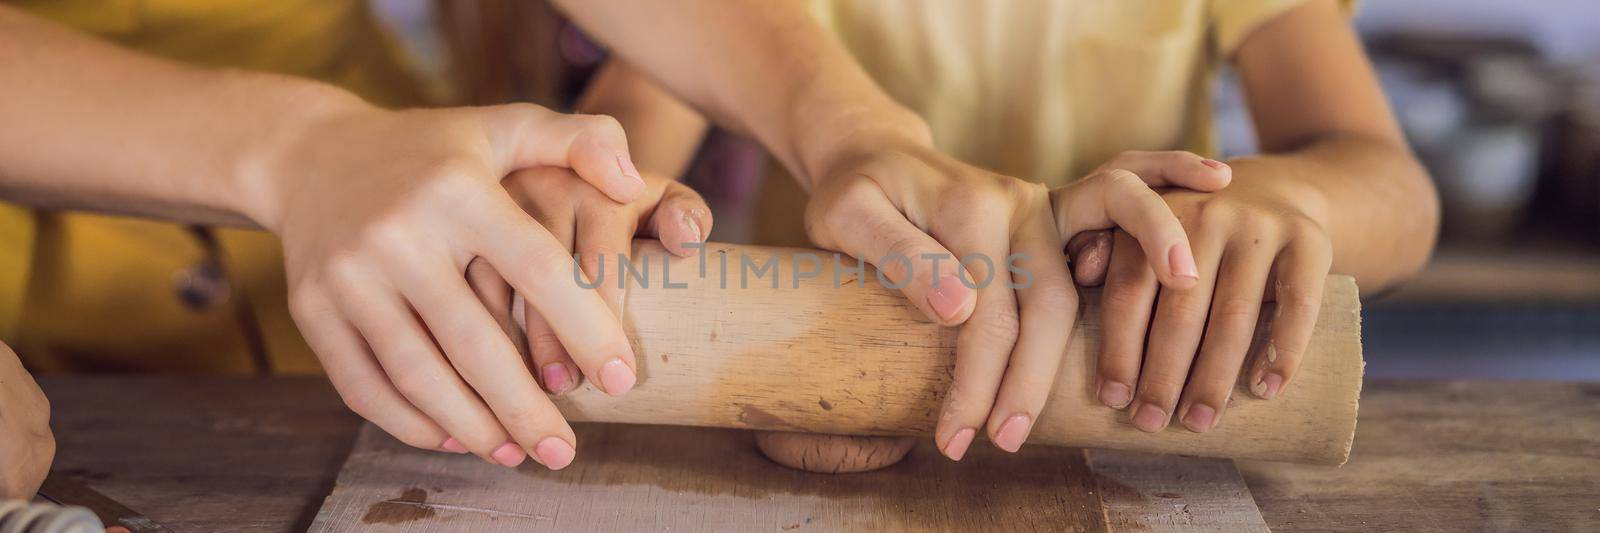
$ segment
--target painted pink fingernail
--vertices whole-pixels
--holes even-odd
[[[451,453],[462,454],[468,453],[468,450],[458,441],[454,437],[449,438],[441,444],[440,449]]]
[[[539,442],[535,447],[534,451],[539,461],[551,470],[560,470],[571,464],[575,456],[575,450],[572,445],[557,437],[547,437]]]
[[[1005,451],[1015,453],[1025,441],[1031,428],[1031,417],[1025,414],[1016,414],[1009,418],[1002,424],[993,441],[995,445]]]
[[[971,428],[964,428],[955,433],[942,449],[943,453],[949,458],[954,461],[960,461],[964,456],[975,437],[975,429]]]
[[[1169,250],[1169,265],[1174,275],[1180,277],[1191,278],[1198,279],[1198,274],[1197,267],[1192,256],[1184,244],[1175,244]]]
[[[504,466],[514,468],[522,463],[526,457],[526,453],[520,447],[513,443],[508,442],[495,449],[490,455],[495,461]]]
[[[632,178],[638,185],[643,186],[644,184],[642,177],[634,165],[629,157],[624,154],[618,153],[616,158],[621,171],[625,176]]]
[[[1147,403],[1144,403],[1137,407],[1132,418],[1132,422],[1134,426],[1143,431],[1150,432],[1157,432],[1163,430],[1170,420],[1170,416],[1163,409]]]
[[[629,391],[636,383],[636,376],[631,368],[620,358],[614,358],[601,367],[600,374],[601,383],[606,393],[613,396],[619,396]]]
[[[971,291],[954,275],[948,275],[941,278],[930,290],[927,297],[928,303],[941,318],[946,321],[955,319],[963,306],[967,295]]]
[[[573,384],[573,380],[571,372],[566,364],[562,363],[551,363],[543,366],[541,370],[542,374],[547,390],[553,394],[561,394],[570,390]]]
[[[1211,168],[1219,170],[1224,169],[1228,167],[1228,165],[1222,162],[1215,160],[1207,158],[1202,161],[1202,163]]]
[[[1099,399],[1106,406],[1116,409],[1123,409],[1132,401],[1132,391],[1130,387],[1119,382],[1109,381],[1102,384],[1098,392]]]
[[[1183,419],[1183,424],[1190,430],[1197,433],[1202,433],[1208,431],[1214,422],[1215,416],[1215,410],[1208,405],[1200,404],[1194,404],[1189,408],[1188,412]]]
[[[1262,379],[1262,387],[1261,398],[1269,400],[1273,399],[1278,395],[1281,390],[1283,380],[1281,376],[1275,373],[1269,373]]]

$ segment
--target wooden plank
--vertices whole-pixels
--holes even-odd
[[[931,435],[953,368],[956,330],[929,322],[902,295],[875,282],[833,285],[834,267],[848,273],[855,261],[815,250],[708,244],[707,275],[701,278],[699,257],[673,258],[652,241],[636,241],[635,261],[644,262],[651,281],[628,289],[624,321],[638,354],[639,385],[623,397],[610,397],[588,383],[556,400],[569,420],[763,429],[850,435]],[[1158,434],[1144,434],[1127,422],[1128,413],[1103,407],[1093,396],[1093,368],[1100,338],[1098,292],[1084,291],[1080,314],[1049,400],[1030,436],[1030,443],[1196,455],[1338,464],[1346,459],[1354,430],[1362,370],[1358,296],[1351,277],[1329,277],[1320,317],[1300,370],[1284,394],[1271,401],[1255,399],[1240,386],[1230,401],[1222,423],[1206,434],[1195,434],[1176,424]],[[822,259],[817,277],[794,279],[794,265],[814,265],[798,257],[808,252]],[[758,265],[775,258],[777,271],[757,280],[740,268],[746,259]],[[843,277],[876,280],[873,269]],[[1266,326],[1257,331],[1257,348],[1265,342]],[[1270,304],[1261,316],[1273,315]],[[722,275],[723,256],[729,269]]]
[[[1368,531],[1600,531],[1600,383],[1512,381],[1439,381],[1376,381],[1363,401],[1361,429],[1350,462],[1341,468],[1241,461],[1239,467],[1269,521],[1277,531],[1363,530]]]
[[[1108,528],[1114,531],[1198,531],[1269,532],[1250,492],[1232,460],[1195,458],[1104,450],[1087,450],[1087,466],[1094,472]]]
[[[1107,472],[1092,471],[1081,449],[1030,446],[1014,456],[989,447],[976,447],[961,464],[947,461],[925,441],[903,462],[877,472],[837,475],[806,473],[776,465],[760,456],[747,432],[701,428],[581,424],[575,427],[586,446],[584,459],[557,473],[531,466],[512,471],[471,457],[411,449],[368,425],[310,531],[356,531],[729,530],[824,531],[1007,530],[1102,531],[1169,530],[1179,527],[1220,530],[1262,530],[1266,529],[1230,461],[1127,455],[1102,456],[1098,461]],[[1104,486],[1116,491],[1108,507],[1103,500]],[[1201,506],[1212,506],[1227,512],[1194,512]]]
[[[1390,531],[1552,530],[1600,531],[1600,452],[1600,384],[1570,382],[1373,380],[1364,388],[1361,429],[1350,463],[1340,468],[1270,462],[1240,462],[1239,468],[1268,526],[1279,532],[1359,530]],[[54,468],[178,531],[305,531],[329,492],[359,429],[359,419],[347,411],[322,377],[264,378],[117,375],[113,376],[40,376],[39,381],[52,403],[52,425],[59,446]],[[579,464],[588,460],[588,450],[580,450]]]

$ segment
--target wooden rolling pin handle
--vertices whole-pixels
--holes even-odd
[[[636,349],[639,383],[623,397],[612,398],[587,385],[555,399],[571,421],[727,427],[855,435],[928,436],[932,432],[953,368],[956,331],[930,322],[898,292],[880,285],[874,270],[831,252],[709,243],[701,255],[678,259],[653,241],[635,241],[634,271],[619,278],[629,283],[623,320]],[[1095,360],[1100,340],[1098,290],[1081,290],[1083,303],[1049,400],[1030,436],[1030,443],[1236,458],[1341,464],[1347,459],[1354,431],[1363,368],[1357,290],[1351,277],[1331,276],[1313,337],[1292,385],[1272,401],[1254,398],[1240,385],[1229,402],[1225,422],[1201,435],[1175,425],[1162,433],[1146,434],[1128,424],[1127,413],[1101,406],[1092,392]],[[1253,352],[1266,338],[1266,326],[1258,327]]]

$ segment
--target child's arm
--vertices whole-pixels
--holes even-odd
[[[1439,209],[1429,177],[1413,157],[1392,117],[1358,40],[1332,0],[1313,0],[1265,24],[1246,39],[1236,56],[1264,154],[1231,161],[1234,183],[1219,193],[1167,192],[1163,197],[1184,222],[1193,241],[1202,283],[1186,292],[1158,288],[1139,250],[1126,235],[1117,235],[1105,280],[1104,343],[1099,366],[1099,397],[1108,407],[1129,407],[1134,425],[1149,432],[1165,428],[1173,415],[1192,431],[1207,431],[1220,420],[1243,364],[1249,364],[1245,384],[1254,395],[1270,399],[1282,393],[1300,362],[1318,314],[1324,277],[1331,271],[1354,275],[1367,293],[1378,291],[1417,271],[1432,250]],[[1263,301],[1275,300],[1270,338],[1248,354]]]

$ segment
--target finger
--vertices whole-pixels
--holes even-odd
[[[1070,237],[1084,231],[1119,227],[1134,237],[1164,286],[1182,289],[1194,286],[1197,275],[1195,263],[1187,233],[1167,203],[1137,175],[1121,168],[1100,172],[1052,192],[1052,202],[1060,235]]]
[[[1272,399],[1281,394],[1293,377],[1306,351],[1320,311],[1325,279],[1331,267],[1332,254],[1324,239],[1296,238],[1278,259],[1273,290],[1276,303],[1271,322],[1269,341],[1255,358],[1247,381],[1253,394],[1264,399]]]
[[[492,455],[503,464],[519,462],[523,453],[552,469],[565,468],[575,456],[575,436],[557,409],[540,390],[518,350],[495,325],[490,315],[471,294],[464,282],[447,261],[436,263],[419,261],[396,273],[396,279],[454,368],[488,408],[517,445],[512,451],[498,446]]]
[[[524,456],[514,444],[511,451],[500,451],[509,442],[506,431],[479,397],[461,378],[439,350],[402,296],[370,280],[376,277],[371,273],[343,277],[340,281],[343,296],[339,304],[371,348],[379,363],[397,391],[465,447],[485,460],[510,467],[520,463]]]
[[[1138,175],[1153,187],[1182,187],[1202,192],[1211,192],[1223,189],[1231,182],[1232,170],[1227,164],[1185,151],[1128,151],[1120,154],[1098,168],[1096,172],[1114,169],[1124,169]]]
[[[1218,277],[1200,353],[1184,388],[1177,415],[1183,425],[1193,432],[1206,432],[1220,422],[1232,392],[1239,381],[1242,367],[1254,337],[1268,275],[1273,259],[1277,254],[1278,240],[1256,239],[1249,235],[1240,235],[1248,238],[1234,240],[1225,251]]]
[[[961,234],[943,239],[962,253],[961,257],[968,262],[963,269],[972,276],[956,283],[964,282],[976,287],[977,301],[971,316],[961,327],[957,340],[957,351],[953,378],[936,429],[936,441],[942,453],[953,460],[961,460],[979,427],[984,425],[994,407],[999,387],[1020,331],[1016,293],[1006,283],[1004,260],[1010,239],[1008,220],[987,220],[985,224],[964,229]],[[1053,246],[1059,247],[1059,240],[1052,239]]]
[[[339,312],[335,304],[318,290],[302,288],[292,297],[293,317],[307,343],[320,357],[321,364],[329,380],[349,408],[358,415],[374,424],[407,445],[419,448],[465,453],[466,449],[448,435],[440,426],[405,399],[389,380],[365,342]]]
[[[1104,283],[1106,273],[1110,263],[1113,238],[1111,230],[1096,230],[1083,232],[1073,236],[1066,247],[1072,270],[1074,282],[1079,286],[1088,287],[1100,286]]]
[[[596,369],[585,368],[585,374],[601,376],[597,382],[607,394],[619,395],[628,391],[637,381],[633,350],[621,327],[620,321],[573,259],[547,230],[530,220],[506,200],[505,205],[477,221],[472,234],[474,253],[486,258],[512,285],[530,306],[547,321],[568,353],[578,363],[603,361]]]
[[[671,182],[667,184],[660,203],[652,213],[645,225],[647,235],[654,236],[673,254],[683,257],[693,255],[695,250],[684,246],[685,243],[703,243],[708,239],[713,222],[710,208],[699,194],[681,183]]]
[[[509,337],[514,337],[516,332],[513,327],[511,307],[513,297],[511,289],[502,276],[482,258],[475,258],[468,264],[465,276],[471,289],[494,320]]]
[[[957,256],[913,224],[874,186],[861,186],[846,192],[859,196],[853,200],[836,202],[838,212],[826,214],[821,219],[851,225],[847,228],[830,228],[825,239],[817,240],[820,246],[841,251],[874,266],[885,285],[899,290],[930,319],[943,325],[952,326],[965,322],[974,312],[977,298],[975,291],[960,281],[962,275],[971,276],[960,272]],[[996,242],[1005,242],[1008,236],[1002,235]]]
[[[651,269],[648,256],[642,259],[647,263],[634,270],[625,267],[631,260],[630,250],[635,229],[636,216],[622,206],[586,205],[579,215],[575,245],[580,265],[586,275],[597,284],[596,290],[606,304],[613,317],[622,316],[625,288],[636,272],[647,277]],[[614,387],[631,387],[631,382],[625,386],[615,384],[618,377],[607,374],[618,372],[609,366],[615,358],[613,354],[599,353],[584,354],[566,351],[570,358],[591,382],[603,384],[609,389]]]
[[[1146,263],[1142,251],[1127,233],[1120,231],[1113,231],[1114,239],[1105,282],[1101,297],[1102,327],[1102,343],[1097,362],[1096,395],[1103,405],[1122,410],[1132,402],[1134,389],[1138,382],[1148,329],[1159,286],[1154,273]]]
[[[544,389],[551,394],[559,395],[571,391],[581,384],[580,368],[565,348],[549,323],[538,312],[526,312],[525,301],[518,299],[518,305],[524,305],[524,319],[530,356]]]
[[[558,395],[574,390],[581,382],[580,370],[548,322],[536,311],[529,311],[526,301],[516,294],[513,298],[513,319],[524,325],[525,336],[524,340],[535,375],[546,392]],[[536,216],[565,250],[574,250],[577,221],[570,203],[559,203],[556,209],[537,211],[541,213],[550,212],[555,214],[549,217]],[[593,273],[589,272],[590,279],[594,279]]]
[[[503,168],[502,176],[515,170],[538,166],[552,166],[572,169],[583,179],[612,199],[624,203],[636,200],[645,192],[646,185],[632,162],[624,129],[614,118],[604,115],[573,115],[554,112],[532,105],[511,105],[488,108],[496,114],[497,125],[491,131],[508,133],[511,137],[511,158]]]
[[[1189,289],[1162,288],[1159,293],[1132,409],[1132,422],[1135,427],[1148,432],[1161,431],[1169,423],[1196,354],[1211,303],[1222,245],[1212,240],[1197,242],[1201,276],[1198,285]]]
[[[1061,325],[1075,323],[1078,302],[1077,294],[1063,262],[1064,257],[1050,216],[1041,210],[1020,228],[1011,248],[1016,262],[1008,262],[1016,272],[1003,272],[1013,280],[1020,314],[1020,331],[987,423],[989,439],[997,446],[1009,452],[1016,452],[1025,441],[1047,400],[1070,338],[1071,328]]]

